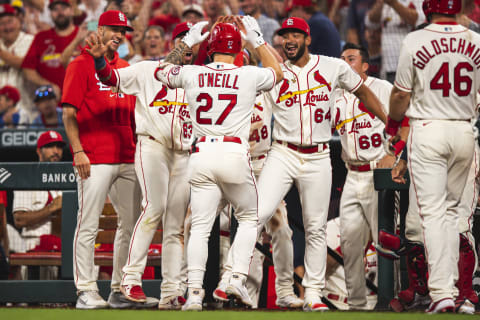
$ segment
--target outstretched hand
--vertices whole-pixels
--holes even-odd
[[[94,33],[89,36],[86,40],[88,47],[84,49],[95,59],[104,56],[107,51],[108,47],[108,46],[112,40],[111,40],[106,44],[104,44],[101,38],[98,34]]]
[[[201,21],[197,23],[192,27],[190,29],[187,33],[182,40],[187,46],[191,48],[195,45],[202,42],[209,36],[210,32],[208,31],[202,34],[202,31],[207,24],[208,26],[208,21]]]

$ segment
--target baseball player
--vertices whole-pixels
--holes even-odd
[[[202,303],[204,295],[203,280],[208,252],[208,238],[215,219],[220,200],[224,198],[232,204],[239,225],[233,245],[233,255],[232,274],[225,293],[234,296],[246,305],[252,306],[245,285],[257,233],[257,208],[258,198],[255,180],[250,163],[248,139],[250,124],[256,93],[270,89],[283,78],[278,62],[266,47],[259,28],[254,18],[247,16],[242,19],[235,17],[231,19],[241,28],[245,28],[245,37],[254,47],[265,69],[251,66],[237,67],[233,64],[235,57],[241,50],[241,36],[236,26],[229,23],[219,23],[213,28],[208,42],[209,48],[209,55],[213,57],[213,62],[205,66],[178,66],[184,51],[203,41],[209,33],[200,34],[207,22],[200,22],[193,26],[184,38],[182,43],[169,54],[156,73],[156,77],[171,87],[184,87],[188,102],[195,140],[189,162],[189,176],[191,187],[191,200],[192,222],[187,251],[188,263],[188,299],[182,310],[202,310]]]
[[[95,57],[98,76],[105,84],[117,88],[120,92],[136,96],[135,113],[136,131],[138,139],[135,156],[135,169],[143,194],[143,210],[135,226],[131,240],[127,262],[124,268],[121,290],[127,299],[137,302],[145,302],[146,298],[141,286],[141,278],[146,265],[148,249],[160,221],[163,226],[162,257],[162,276],[161,297],[158,307],[162,309],[179,309],[185,302],[181,285],[181,269],[183,258],[183,246],[182,242],[183,226],[190,196],[190,188],[186,174],[187,173],[188,151],[191,144],[192,126],[183,88],[171,89],[154,78],[153,70],[158,66],[158,61],[144,61],[122,69],[113,70],[104,62],[103,53],[108,45],[94,40],[89,42],[92,48],[89,52]],[[177,46],[192,24],[182,23],[177,25],[173,32],[174,40]],[[180,63],[193,62],[198,47],[193,50],[188,50]]]
[[[392,167],[395,160],[394,156],[386,155],[383,145],[383,139],[384,123],[370,113],[355,95],[343,89],[337,93],[333,114],[333,124],[340,136],[342,148],[342,158],[346,164],[348,171],[340,202],[340,222],[341,246],[344,259],[345,276],[348,293],[348,304],[351,310],[358,310],[367,309],[366,285],[364,279],[358,276],[364,269],[363,254],[365,247],[371,238],[377,244],[378,226],[378,194],[374,189],[373,170],[377,167]],[[366,49],[360,46],[347,43],[342,50],[341,59],[345,61],[360,75],[364,82],[378,98],[387,113],[392,85],[387,81],[372,77],[368,77],[366,73],[369,67],[368,61],[369,57]]]
[[[65,129],[71,145],[77,179],[79,209],[73,246],[74,262],[74,280],[79,295],[76,306],[80,309],[103,308],[109,306],[98,293],[94,263],[94,244],[98,229],[99,218],[108,194],[118,215],[118,228],[115,236],[113,270],[109,300],[111,307],[120,308],[132,305],[121,301],[120,284],[122,274],[121,270],[127,259],[129,241],[140,210],[141,193],[133,166],[135,146],[134,141],[133,123],[134,97],[112,92],[96,78],[93,57],[85,49],[81,55],[69,64],[64,83],[62,101]],[[111,68],[127,67],[127,62],[119,58],[116,51],[127,30],[131,29],[124,14],[119,11],[107,11],[101,15],[97,32],[104,42],[110,42],[105,55]]]
[[[321,311],[328,310],[327,306],[321,302],[322,293],[325,283],[326,248],[325,229],[330,199],[331,177],[331,168],[328,142],[331,136],[331,108],[334,102],[333,92],[337,88],[343,88],[355,94],[380,119],[385,120],[386,116],[379,101],[363,82],[362,78],[346,63],[339,59],[309,54],[307,47],[311,42],[309,26],[304,19],[293,17],[285,20],[277,33],[283,36],[283,48],[288,59],[282,66],[284,80],[268,93],[268,97],[273,105],[274,128],[273,133],[273,142],[258,182],[258,188],[262,198],[259,204],[259,223],[262,227],[271,217],[293,183],[297,186],[302,204],[306,238],[305,263],[305,276],[302,283],[305,288],[305,299],[303,307],[304,311]],[[277,255],[274,250],[274,260]],[[293,285],[291,277],[289,281]]]
[[[456,23],[455,14],[461,11],[461,0],[429,1],[432,23],[423,29],[410,33],[403,42],[395,82],[390,101],[390,111],[386,131],[390,135],[395,135],[405,114],[410,118],[410,133],[408,141],[409,172],[422,225],[429,270],[428,286],[432,302],[426,312],[431,313],[454,311],[456,290],[455,284],[458,279],[459,238],[458,233],[459,214],[456,208],[460,202],[473,158],[475,139],[470,120],[475,116],[476,94],[480,86],[480,60],[476,51],[480,36]]]

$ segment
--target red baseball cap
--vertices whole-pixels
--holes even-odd
[[[16,105],[20,99],[20,93],[18,89],[12,86],[7,85],[0,89],[0,95],[3,95],[12,100],[13,100]]]
[[[9,15],[16,15],[16,10],[9,4],[0,4],[0,16]]]
[[[133,31],[132,27],[128,25],[127,20],[127,18],[123,12],[116,10],[110,10],[103,13],[102,14],[99,19],[98,26],[118,26],[125,27],[127,31]]]
[[[193,25],[191,22],[185,22],[177,24],[172,32],[172,38],[173,40],[177,38],[179,36],[181,36],[187,33]]]
[[[68,0],[49,0],[49,4],[48,8],[51,10],[53,7],[55,5],[59,3],[66,4],[64,5],[71,6],[70,1]]]
[[[287,32],[292,31],[299,31],[304,33],[309,36],[310,36],[310,28],[306,21],[304,19],[296,17],[291,17],[283,21],[281,28],[276,31],[277,35],[282,35]]]
[[[37,141],[37,148],[41,148],[49,144],[54,143],[58,143],[62,145],[62,146],[66,145],[61,135],[58,133],[54,131],[46,131],[40,135]]]

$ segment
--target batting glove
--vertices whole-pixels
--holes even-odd
[[[243,39],[247,41],[252,44],[254,48],[256,48],[264,44],[265,44],[265,42],[263,38],[263,35],[256,19],[248,15],[241,18],[246,30],[246,34],[242,34]]]
[[[188,31],[188,32],[184,37],[182,40],[187,46],[191,48],[195,45],[202,42],[209,36],[210,32],[206,32],[202,34],[202,31],[205,26],[208,25],[208,21],[202,21],[197,23]]]

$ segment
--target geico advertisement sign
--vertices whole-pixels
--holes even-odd
[[[15,147],[36,146],[37,140],[39,135],[43,133],[38,131],[7,131],[1,133],[1,147]]]

